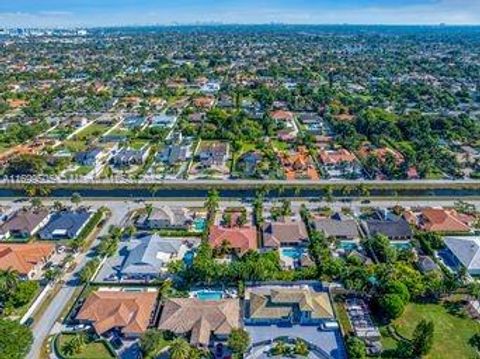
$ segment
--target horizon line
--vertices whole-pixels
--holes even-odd
[[[480,23],[465,24],[459,23],[443,23],[441,22],[436,24],[430,23],[422,23],[412,24],[400,23],[396,24],[384,23],[373,24],[365,23],[299,23],[279,22],[257,23],[248,23],[200,22],[186,22],[184,23],[172,23],[168,24],[160,23],[128,24],[102,25],[82,25],[50,26],[40,27],[38,26],[24,25],[1,27],[5,30],[23,29],[46,30],[59,30],[82,29],[105,29],[128,28],[137,28],[160,27],[164,28],[175,27],[189,27],[200,26],[198,27],[233,26],[252,27],[259,26],[291,26],[295,27],[310,26],[325,26],[380,27],[435,27],[439,28],[458,27],[480,27]]]

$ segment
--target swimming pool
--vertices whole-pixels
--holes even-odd
[[[338,248],[347,251],[352,251],[358,249],[358,245],[356,242],[352,241],[340,241]]]
[[[198,232],[202,232],[205,230],[206,224],[206,219],[202,218],[198,218],[193,221],[193,229]]]
[[[305,248],[299,247],[285,247],[280,249],[281,256],[283,256],[291,258],[294,260],[299,260],[305,252]]]
[[[223,292],[221,291],[216,291],[202,290],[195,293],[195,297],[202,301],[217,301],[222,299],[223,297]]]
[[[398,250],[408,250],[412,248],[412,244],[411,243],[407,241],[408,242],[402,241],[401,242],[395,241],[391,241],[391,246]]]
[[[189,266],[191,266],[193,264],[194,256],[194,252],[191,250],[186,252],[183,258],[184,263]]]

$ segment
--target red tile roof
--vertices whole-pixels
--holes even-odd
[[[226,228],[215,225],[210,228],[210,232],[209,241],[212,247],[216,247],[221,246],[224,241],[230,243],[231,247],[243,253],[249,250],[253,250],[257,249],[257,240],[256,231],[253,227],[230,228]]]
[[[292,121],[294,117],[294,115],[292,112],[283,110],[278,110],[271,112],[270,116],[275,120],[282,121]]]
[[[451,209],[450,210],[437,208],[427,208],[421,211],[421,227],[427,231],[436,232],[468,232],[471,230],[469,226],[465,221],[455,210]]]
[[[341,149],[337,150],[332,150],[330,151],[326,150],[322,150],[319,155],[321,162],[326,165],[335,165],[343,163],[351,163],[356,161],[355,155],[345,149]]]
[[[90,294],[77,315],[76,319],[91,322],[97,333],[102,334],[114,328],[121,328],[122,333],[138,335],[146,331],[150,323],[150,319],[152,314],[155,309],[157,295],[157,291],[145,292],[102,291],[98,291]]]
[[[7,269],[11,269],[17,271],[23,275],[28,275],[36,265],[45,261],[55,250],[55,245],[48,243],[36,243],[32,244],[0,244],[0,269],[6,270]]]

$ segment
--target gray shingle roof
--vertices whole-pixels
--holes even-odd
[[[368,220],[364,222],[364,227],[366,231],[367,236],[374,236],[378,234],[384,235],[390,238],[407,237],[412,237],[412,231],[408,223],[404,219],[400,219],[395,221],[383,220]]]
[[[181,240],[175,239],[166,239],[162,238],[156,234],[141,238],[140,238],[140,239],[131,241],[129,248],[130,252],[122,266],[121,274],[136,275],[150,275],[154,276],[159,274],[161,269],[168,262],[158,254],[170,255],[177,254],[183,244]]]
[[[446,245],[455,256],[462,264],[468,270],[480,270],[480,237],[447,237],[444,241]]]
[[[313,221],[315,229],[318,231],[324,232],[327,237],[336,237],[354,239],[359,237],[359,233],[357,225],[354,219],[346,219],[343,217],[333,217],[331,218],[320,218]]]
[[[53,214],[45,227],[39,232],[39,236],[41,239],[48,240],[63,238],[73,239],[84,226],[93,214],[87,211],[62,211]]]

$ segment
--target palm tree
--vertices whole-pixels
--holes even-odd
[[[295,354],[303,356],[307,356],[309,352],[309,348],[305,341],[301,340],[302,339],[298,339],[295,341],[294,352]]]
[[[78,207],[79,204],[81,203],[82,199],[81,195],[78,193],[73,193],[71,198],[71,202]]]
[[[112,238],[116,239],[120,239],[122,235],[122,229],[118,227],[114,226],[112,226],[109,230],[109,234]]]
[[[176,338],[170,345],[170,358],[173,359],[187,359],[190,357],[191,349],[190,345],[188,343],[185,339],[181,338]]]
[[[163,280],[160,284],[159,289],[159,293],[161,297],[162,298],[166,297],[171,290],[173,285],[171,280],[170,280],[166,279],[168,280]]]
[[[38,191],[38,187],[32,184],[26,184],[24,188],[25,194],[29,197],[34,197],[37,195]]]
[[[42,186],[38,188],[38,192],[40,196],[45,197],[49,196],[51,192],[51,188]]]
[[[11,293],[17,286],[19,282],[19,273],[15,270],[9,268],[5,270],[0,270],[0,293]]]
[[[126,236],[130,238],[134,236],[135,235],[137,230],[135,226],[131,225],[126,228],[125,227],[124,233]]]
[[[218,255],[222,257],[230,253],[232,249],[230,242],[225,239],[221,242],[221,243],[217,250]]]
[[[287,345],[282,341],[277,341],[273,347],[272,346],[271,353],[274,355],[286,355],[289,351],[289,349]]]
[[[219,192],[216,190],[212,190],[208,192],[208,194],[207,199],[205,203],[205,206],[209,213],[209,215],[213,220],[214,215],[218,208],[220,199]]]
[[[153,205],[150,203],[146,203],[145,206],[145,210],[148,218],[149,217],[150,217],[153,211]]]
[[[70,356],[81,353],[85,348],[86,344],[86,339],[85,334],[81,333],[83,334],[75,334],[75,335],[71,340],[66,343],[62,349],[63,349],[64,353]]]
[[[55,201],[53,204],[53,208],[57,211],[61,211],[64,207],[64,205],[59,201]]]
[[[36,209],[40,208],[41,206],[42,208],[42,202],[40,198],[36,197],[34,198],[32,198],[30,202],[33,208],[34,207]]]
[[[158,192],[159,188],[157,185],[153,184],[153,185],[149,187],[149,192],[150,192],[152,197],[155,197],[156,193]]]

